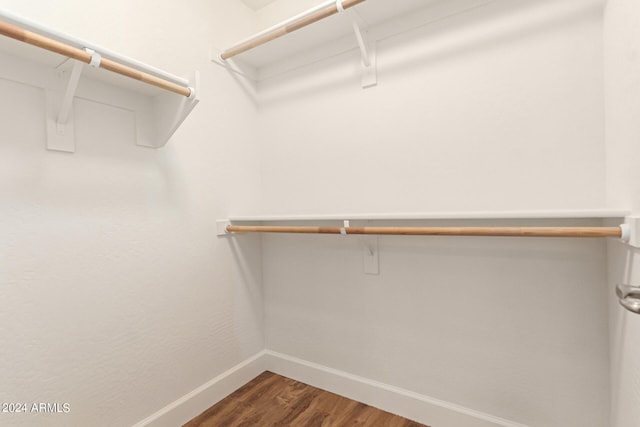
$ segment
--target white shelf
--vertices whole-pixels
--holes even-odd
[[[0,79],[15,82],[44,90],[46,100],[47,148],[60,151],[73,152],[75,148],[73,108],[67,109],[69,118],[62,124],[58,117],[67,115],[62,113],[65,104],[73,106],[72,99],[76,97],[134,111],[136,116],[137,145],[155,148],[163,147],[198,103],[198,73],[194,72],[187,78],[179,77],[94,45],[0,9],[0,21],[17,26],[76,48],[87,47],[94,49],[99,54],[142,72],[195,89],[196,95],[188,98],[121,75],[88,65],[49,51],[0,35]],[[74,74],[78,77],[77,86],[72,83]]]
[[[217,235],[221,237],[231,235],[227,230],[228,225],[279,225],[295,223],[304,223],[337,222],[349,221],[370,223],[374,221],[400,223],[404,221],[413,223],[435,221],[475,221],[479,223],[492,223],[494,226],[497,219],[514,224],[525,224],[531,227],[533,222],[540,225],[555,221],[555,226],[566,226],[579,225],[584,226],[586,222],[598,224],[620,225],[623,230],[623,240],[634,247],[640,247],[640,217],[633,216],[631,211],[627,209],[580,209],[576,210],[483,211],[432,212],[347,214],[293,215],[271,215],[231,216],[226,219],[220,219],[216,221]]]
[[[318,221],[366,220],[377,221],[408,220],[458,220],[527,219],[622,219],[631,214],[629,209],[584,209],[582,210],[542,210],[520,211],[480,211],[401,213],[337,214],[303,215],[263,215],[231,216],[227,219],[233,223],[252,222]]]
[[[430,26],[441,29],[445,21],[461,15],[468,15],[467,23],[470,28],[478,28],[484,23],[491,22],[490,29],[484,30],[501,37],[510,37],[510,32],[521,27],[517,22],[526,22],[529,26],[534,20],[541,25],[559,16],[582,13],[603,0],[578,1],[564,0],[560,1],[518,2],[503,0],[368,0],[347,10],[355,14],[360,28],[364,33],[364,40],[370,52],[370,59],[374,63],[372,71],[363,66],[363,75],[377,72],[377,46],[382,42],[404,34],[415,32],[417,37],[425,37],[419,31]],[[225,61],[220,60],[220,53],[231,46],[213,46],[211,50],[211,61],[254,81],[264,81],[299,69],[312,70],[308,66],[339,55],[351,55],[355,58],[360,57],[360,51],[352,30],[350,13],[338,13],[300,29],[286,34]],[[435,32],[435,42],[442,35]]]
[[[495,0],[368,0],[351,8],[345,13],[339,13],[287,34],[252,49],[226,61],[219,60],[219,55],[226,46],[215,46],[211,53],[211,61],[256,81],[265,80],[333,56],[353,51],[355,55],[359,55],[359,48],[352,29],[351,20],[354,15],[360,27],[364,32],[364,41],[371,49],[377,42],[483,6],[493,4]]]

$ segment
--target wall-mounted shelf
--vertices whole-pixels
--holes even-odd
[[[136,116],[137,145],[155,148],[163,147],[198,103],[198,73],[194,72],[187,78],[179,77],[61,32],[0,9],[0,23],[3,35],[0,35],[0,79],[11,81],[45,90],[46,109],[47,149],[69,152],[75,152],[73,99],[77,97],[133,111]]]
[[[211,51],[211,61],[256,82],[267,80],[339,55],[352,55],[354,59],[360,56],[360,47],[352,29],[352,22],[354,17],[359,26],[366,46],[371,53],[374,72],[377,67],[380,42],[414,31],[420,37],[418,30],[437,25],[453,17],[469,14],[473,19],[464,19],[470,28],[481,27],[475,24],[489,23],[488,28],[465,40],[473,44],[479,37],[510,37],[510,32],[520,30],[522,26],[543,25],[560,16],[579,14],[591,8],[601,8],[604,0],[590,0],[582,2],[548,0],[517,2],[506,0],[367,0],[354,6],[343,13],[338,13],[291,32],[284,31],[276,38],[223,61],[220,55],[247,40],[242,41],[233,46],[214,46]],[[438,39],[444,33],[433,33],[428,36]],[[286,24],[287,20],[271,28]],[[262,32],[248,38],[258,37]],[[425,46],[425,53],[430,49]]]
[[[544,238],[602,238],[615,239],[636,248],[640,248],[640,217],[630,215],[630,211],[625,209],[582,209],[576,210],[483,211],[403,213],[345,214],[233,216],[217,221],[217,237],[228,238],[238,235],[262,233],[320,235],[332,235],[357,237],[362,249],[364,274],[379,274],[379,253],[378,236],[441,236]]]
[[[237,233],[329,234],[365,236],[391,235],[434,236],[522,237],[616,238],[634,248],[640,248],[640,217],[630,215],[630,210],[618,209],[588,209],[584,210],[484,211],[413,213],[301,215],[263,216],[235,216],[217,221],[217,236],[231,236]],[[377,240],[371,240],[365,249],[365,265],[370,257],[374,274],[377,270]]]
[[[219,47],[212,49],[211,56],[212,61],[253,80],[260,81],[320,60],[351,51],[357,54],[362,48],[360,41],[353,33],[354,22],[358,27],[373,67],[375,68],[376,50],[376,42],[424,25],[430,22],[493,2],[493,0],[451,0],[444,2],[440,0],[400,0],[392,2],[385,0],[367,0],[352,7],[344,12],[335,14],[289,33],[284,34],[266,43],[252,48],[230,59],[222,60],[221,55],[230,49]],[[286,21],[273,27],[282,26]]]
[[[576,210],[532,210],[510,211],[488,211],[428,212],[390,213],[372,213],[356,214],[352,213],[307,215],[232,215],[227,219],[234,223],[240,223],[259,222],[264,223],[290,221],[340,221],[344,220],[361,221],[386,221],[427,220],[481,220],[504,219],[592,219],[596,220],[609,219],[623,219],[632,213],[627,209],[578,209]]]
[[[227,226],[232,225],[238,225],[279,226],[284,223],[292,223],[303,226],[313,223],[321,223],[327,225],[336,225],[336,221],[341,226],[350,221],[360,225],[365,224],[370,225],[375,223],[384,224],[393,223],[397,225],[436,222],[461,222],[492,223],[499,221],[516,223],[533,222],[537,223],[562,222],[562,226],[569,226],[573,223],[583,223],[588,222],[598,224],[610,223],[617,225],[624,223],[629,225],[629,243],[633,246],[640,246],[640,218],[631,215],[631,211],[626,209],[582,209],[578,210],[549,210],[491,211],[433,212],[386,213],[350,214],[288,215],[274,215],[232,216],[217,221],[217,236],[228,235]]]

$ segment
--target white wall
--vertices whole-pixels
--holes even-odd
[[[637,120],[640,115],[640,59],[638,55],[640,48],[640,5],[634,0],[610,0],[607,4],[605,19],[605,69],[607,165],[607,192],[610,203],[630,205],[636,213],[640,207],[640,176],[637,163],[640,158],[640,127]],[[638,250],[610,243],[608,254],[611,352],[612,427],[634,427],[640,424],[640,317],[621,309],[613,292],[617,283],[632,284],[636,286],[640,283]]]
[[[362,269],[363,251],[357,239],[268,236],[263,243],[267,331],[267,349],[286,354],[530,426],[605,426],[608,415],[607,327],[606,322],[604,248],[599,242],[462,239],[440,238],[380,238],[380,276],[364,276]]]
[[[504,1],[383,41],[378,50],[378,87],[361,90],[357,53],[348,53],[260,84],[259,130],[263,140],[263,180],[265,213],[308,214],[320,213],[597,208],[605,205],[605,165],[602,52],[602,4],[598,2],[510,2]],[[602,243],[587,241],[380,238],[380,276],[362,275],[362,251],[356,239],[268,236],[263,239],[266,329],[266,348],[532,426],[606,426],[609,413],[608,369],[605,250]]]
[[[0,0],[1,6],[178,74],[201,69],[203,82],[202,100],[166,149],[155,151],[134,146],[131,113],[83,101],[76,102],[78,151],[72,155],[45,151],[43,97],[40,90],[0,80],[0,292],[3,345],[0,351],[0,401],[70,402],[70,415],[1,417],[0,422],[15,425],[132,425],[265,347],[528,425],[603,427],[609,416],[609,367],[607,323],[605,246],[595,241],[380,238],[381,275],[363,276],[361,244],[351,239],[270,236],[265,238],[214,239],[215,219],[238,213],[307,213],[594,208],[625,205],[635,190],[613,191],[632,171],[627,150],[636,138],[628,111],[635,108],[624,77],[638,75],[623,64],[635,42],[625,41],[621,52],[610,48],[632,32],[635,5],[625,0],[609,1],[607,53],[615,58],[607,76],[608,133],[605,157],[601,1],[503,1],[379,43],[379,87],[360,90],[357,55],[348,54],[261,84],[259,114],[242,81],[208,62],[208,48],[225,46],[253,32],[255,22],[272,24],[303,8],[293,0],[280,1],[254,16],[236,1],[173,3],[112,1],[105,3]],[[614,427],[637,425],[635,319],[623,314],[611,300]],[[614,244],[610,250],[609,283],[618,282],[625,255]],[[261,281],[264,267],[264,317]]]
[[[94,2],[63,0],[54,2],[1,0],[0,6],[177,74],[185,74],[198,68],[202,74],[201,101],[167,147],[157,150],[135,146],[133,113],[81,100],[75,102],[77,145],[76,154],[45,151],[43,91],[0,79],[0,288],[2,345],[0,349],[0,402],[27,402],[70,403],[71,413],[64,415],[0,414],[0,425],[90,426],[130,426],[264,348],[259,241],[244,241],[241,250],[215,239],[215,218],[225,217],[229,210],[254,210],[259,192],[259,165],[254,128],[256,109],[240,85],[223,70],[209,63],[208,52],[212,42],[231,43],[252,25],[250,11],[231,0],[185,2],[127,1]]]
[[[265,135],[263,171],[265,195],[264,208],[269,213],[374,212],[581,208],[602,207],[604,203],[604,170],[601,6],[590,2],[498,2],[454,19],[447,19],[378,43],[378,87],[362,91],[356,51],[261,83],[260,132]]]

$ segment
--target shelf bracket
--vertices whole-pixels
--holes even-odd
[[[379,263],[378,236],[361,236],[360,239],[362,245],[363,253],[363,261],[364,273],[370,275],[379,275]]]
[[[347,10],[351,22],[353,30],[361,55],[362,79],[362,87],[367,88],[372,87],[377,85],[377,55],[375,42],[367,43],[365,37],[366,32],[362,30],[359,21],[361,20],[354,9]],[[342,4],[340,0],[338,0],[338,4]]]
[[[362,87],[365,88],[373,87],[377,85],[377,47],[375,42],[370,42],[368,48],[368,52],[369,66],[362,65]]]
[[[176,94],[167,92],[155,96],[149,103],[148,108],[136,112],[137,145],[146,147],[157,148],[166,145],[173,135],[199,102],[200,98],[200,76],[198,71],[194,71],[188,78],[192,89],[192,96],[188,97],[178,96]]]
[[[74,153],[75,149],[75,138],[73,108],[73,99],[75,95],[82,72],[84,64],[78,61],[74,61],[73,66],[70,72],[60,71],[57,72],[57,81],[53,89],[46,91],[47,115],[46,119],[47,141],[47,149],[57,151]]]
[[[350,15],[352,26],[361,54],[362,62],[365,67],[370,67],[371,65],[367,48],[364,38],[363,33],[358,23],[354,14],[350,13]]]
[[[64,129],[64,125],[68,122],[72,107],[72,103],[79,81],[83,68],[83,64],[79,62],[75,62],[65,91],[60,109],[57,120],[57,124],[58,130]]]

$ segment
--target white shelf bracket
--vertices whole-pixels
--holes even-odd
[[[79,62],[75,62],[64,94],[57,120],[58,128],[63,127],[68,121],[72,108],[72,104],[83,68],[83,64]]]
[[[147,108],[136,112],[137,145],[146,147],[157,148],[164,146],[200,101],[200,76],[197,70],[189,76],[188,80],[190,84],[191,96],[187,97],[181,96],[168,92],[157,95],[153,98]]]
[[[379,261],[378,238],[377,236],[361,236],[361,241],[363,248],[363,261],[364,273],[370,275],[379,275]]]
[[[356,40],[361,54],[362,70],[362,87],[367,88],[372,87],[377,85],[377,55],[375,42],[367,43],[365,36],[366,32],[362,30],[360,23],[361,19],[353,8],[347,11],[349,15]],[[345,11],[342,7],[342,0],[337,0],[338,8],[341,11]]]
[[[350,15],[352,26],[361,54],[362,62],[365,67],[371,66],[371,62],[369,58],[369,55],[365,41],[362,30],[361,30],[360,26],[352,13]]]
[[[75,137],[73,111],[73,99],[75,95],[82,72],[84,64],[78,61],[74,61],[71,71],[57,71],[57,82],[52,89],[46,91],[47,113],[46,121],[47,137],[47,149],[56,151],[71,152],[75,152]]]
[[[366,88],[373,87],[377,85],[377,47],[374,41],[368,44],[368,56],[370,65],[368,66],[362,65],[362,85],[363,89]]]

